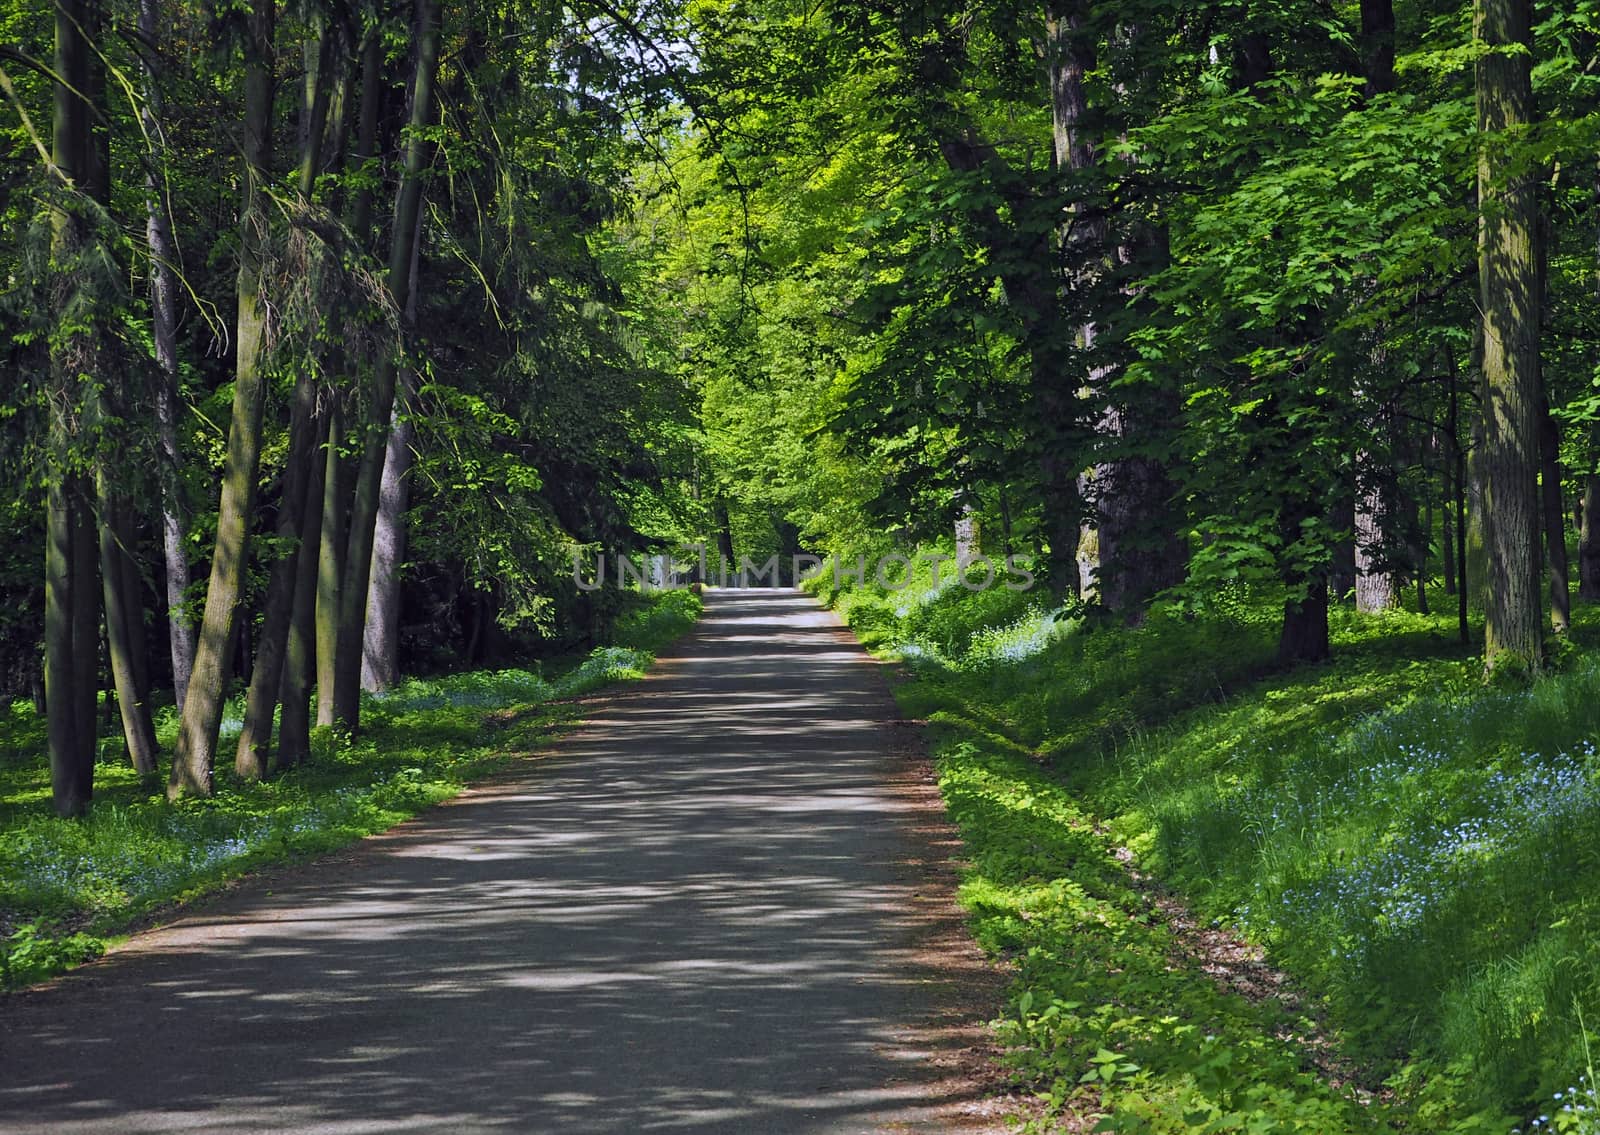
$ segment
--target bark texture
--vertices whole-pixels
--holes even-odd
[[[346,498],[348,464],[339,451],[344,438],[342,408],[336,398],[328,410],[324,454],[323,496],[320,517],[319,559],[314,614],[316,694],[316,725],[331,726],[334,722],[334,689],[348,532]]]
[[[143,777],[157,772],[158,749],[148,701],[147,675],[142,664],[144,644],[140,626],[143,608],[136,585],[138,575],[129,562],[131,539],[126,519],[130,514],[125,501],[119,500],[111,489],[111,477],[102,462],[95,472],[98,517],[98,547],[108,653],[125,743],[133,768]]]
[[[416,395],[416,373],[408,366],[402,371],[391,418],[379,494],[379,505],[375,525],[361,664],[361,688],[374,692],[389,689],[399,681],[399,648],[401,605],[401,572],[407,544],[406,513],[408,508],[415,429],[410,417]],[[408,335],[416,326],[421,237],[419,212],[418,231],[413,238],[409,292],[403,318],[405,331]]]
[[[238,625],[256,496],[266,384],[263,368],[268,316],[262,293],[263,261],[267,250],[269,219],[263,186],[270,173],[274,89],[273,70],[274,0],[253,0],[245,34],[244,198],[242,204],[237,300],[235,384],[225,456],[215,544],[194,668],[168,784],[168,797],[212,794],[215,755],[232,650]]]
[[[1551,612],[1550,625],[1552,633],[1562,636],[1568,632],[1571,622],[1571,594],[1565,530],[1566,517],[1562,494],[1562,470],[1559,459],[1560,434],[1545,397],[1540,408],[1541,500],[1545,542],[1545,559]]]
[[[61,817],[85,813],[92,798],[96,734],[94,705],[99,644],[97,630],[99,612],[93,539],[85,485],[77,470],[83,377],[96,367],[93,331],[81,327],[70,333],[58,333],[51,343],[46,504],[44,684],[53,805]],[[52,161],[58,178],[52,212],[52,305],[59,323],[70,326],[76,309],[84,302],[83,255],[93,145],[86,94],[90,89],[88,45],[84,30],[98,20],[92,4],[77,0],[61,0],[56,6],[54,69],[60,79],[53,91]]]
[[[138,19],[144,80],[143,128],[152,150],[146,180],[146,239],[149,255],[149,293],[157,380],[155,405],[156,433],[161,455],[161,528],[168,627],[176,706],[181,714],[186,698],[195,647],[195,630],[183,606],[191,578],[186,545],[187,517],[181,490],[178,439],[179,376],[176,337],[175,244],[172,234],[165,176],[166,160],[164,98],[160,72],[159,47],[164,41],[162,0],[141,0]]]
[[[1600,475],[1590,474],[1585,479],[1581,507],[1581,518],[1578,547],[1579,597],[1588,600],[1600,599]]]
[[[1355,498],[1354,523],[1354,592],[1356,609],[1361,612],[1373,613],[1391,609],[1399,605],[1399,585],[1391,566],[1392,525],[1395,521],[1395,487],[1387,474],[1393,472],[1367,450],[1357,455],[1358,486]]]
[[[387,440],[385,428],[368,428],[365,435],[350,516],[334,669],[333,712],[334,722],[354,732],[359,729],[361,657],[375,527]],[[430,151],[426,136],[434,111],[434,85],[437,73],[440,31],[437,0],[416,0],[414,22],[416,52],[403,171],[396,197],[387,282],[396,311],[405,311],[410,293],[410,270],[422,198],[425,169]],[[372,405],[381,408],[393,406],[398,362],[391,352],[379,359],[374,381]]]
[[[1398,484],[1392,464],[1379,452],[1364,448],[1356,453],[1355,540],[1355,606],[1359,612],[1373,613],[1393,608],[1399,605],[1399,583],[1391,563],[1397,538],[1393,530],[1399,514]],[[1361,0],[1360,10],[1362,27],[1361,48],[1365,95],[1368,99],[1394,90],[1395,23],[1392,0]],[[1367,426],[1375,437],[1391,436],[1395,425],[1392,416],[1379,410],[1370,415]],[[1380,343],[1370,352],[1374,377],[1382,377],[1386,357]]]
[[[1491,51],[1476,63],[1476,94],[1479,134],[1480,267],[1484,441],[1482,458],[1484,503],[1489,522],[1485,670],[1490,673],[1508,666],[1534,672],[1542,667],[1543,637],[1539,553],[1540,511],[1537,497],[1539,382],[1539,310],[1538,208],[1534,173],[1512,160],[1509,149],[1519,131],[1533,122],[1534,108],[1530,73],[1531,15],[1529,0],[1475,0],[1474,36]]]
[[[292,399],[289,452],[282,477],[277,534],[287,550],[272,566],[263,608],[262,628],[253,666],[235,758],[235,773],[244,779],[260,779],[269,770],[273,721],[284,685],[284,670],[296,602],[301,560],[307,555],[302,541],[310,468],[317,456],[320,424],[316,416],[317,383],[309,367],[300,367]],[[325,129],[334,81],[334,35],[318,16],[313,22],[317,29],[307,40],[305,55],[307,69],[301,119],[298,189],[302,206],[310,210],[321,162]],[[314,263],[305,265],[315,281],[321,274]],[[316,261],[322,254],[314,250],[309,256]]]
[[[321,542],[323,526],[324,480],[327,463],[322,453],[312,453],[301,515],[294,593],[280,695],[282,705],[274,767],[281,770],[301,763],[309,758],[311,721],[310,694],[315,671],[316,631],[315,617],[321,561]],[[326,427],[320,415],[313,425],[314,437],[325,438]]]

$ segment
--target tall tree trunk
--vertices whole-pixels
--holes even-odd
[[[1430,614],[1426,586],[1428,571],[1428,561],[1433,523],[1433,498],[1425,492],[1423,504],[1423,519],[1418,538],[1415,545],[1415,584],[1417,593],[1418,613],[1425,615]]]
[[[79,687],[83,670],[79,662],[78,609],[92,601],[92,581],[79,575],[83,558],[74,549],[83,527],[78,518],[83,508],[72,480],[52,480],[48,488],[46,556],[44,684],[53,804],[58,814],[65,817],[82,815],[92,798],[95,727],[93,697],[86,701]],[[57,446],[69,435],[53,420],[60,415],[52,408],[52,430]]]
[[[392,687],[399,681],[399,633],[401,609],[400,571],[404,562],[407,536],[406,525],[415,429],[410,417],[416,396],[416,374],[408,364],[401,376],[391,418],[379,494],[379,506],[375,526],[361,665],[361,688],[378,692]],[[408,334],[415,328],[421,245],[421,211],[412,248],[409,291],[402,329]]]
[[[1457,496],[1453,473],[1453,454],[1440,443],[1438,448],[1442,458],[1441,475],[1442,494],[1441,499],[1441,560],[1443,575],[1443,590],[1445,595],[1453,597],[1458,593],[1455,558],[1455,543],[1453,521],[1453,507]]]
[[[85,802],[91,798],[98,737],[96,710],[99,698],[102,648],[101,640],[98,565],[98,544],[88,482],[83,478],[74,478],[73,490],[78,500],[72,535],[72,571],[75,583],[84,589],[83,599],[74,602],[71,620],[72,648],[72,689],[77,700],[76,719],[88,725],[77,734],[76,772],[80,791]]]
[[[352,461],[341,453],[346,425],[345,404],[353,401],[336,392],[329,409],[317,587],[315,606],[316,724],[321,728],[335,725],[338,663],[348,557]],[[377,155],[380,109],[384,92],[384,52],[379,28],[373,26],[364,35],[360,50],[360,91],[356,130],[355,167],[362,174],[350,208],[350,228],[358,245],[365,249],[371,244],[372,212],[379,172],[371,166]]]
[[[1600,473],[1591,472],[1585,477],[1578,521],[1579,533],[1578,549],[1579,597],[1586,600],[1600,599]],[[1589,461],[1591,465],[1600,455],[1600,426],[1591,426],[1589,437]],[[1597,231],[1593,282],[1595,289],[1595,299],[1600,300],[1600,231]],[[1600,162],[1596,162],[1591,201],[1600,207]]]
[[[235,756],[235,773],[244,779],[259,779],[267,773],[272,727],[282,685],[284,662],[292,620],[299,561],[308,467],[316,455],[315,387],[309,375],[303,371],[295,387],[290,428],[290,446],[282,481],[277,534],[289,550],[273,563],[264,602],[263,623],[251,673],[242,725]]]
[[[79,578],[88,578],[98,565],[102,588],[107,663],[129,755],[135,770],[144,776],[157,772],[157,745],[148,702],[147,674],[143,659],[142,610],[136,573],[132,568],[132,531],[127,503],[113,490],[104,434],[98,438],[92,472],[96,517],[91,526],[87,510],[80,518],[86,528],[74,553],[84,557]],[[103,122],[92,123],[84,163],[86,188],[95,202],[105,206],[111,199],[110,132]],[[86,660],[99,657],[99,622],[86,604],[75,611],[78,664],[86,668],[80,680],[86,688],[95,684],[98,668]],[[101,372],[99,388],[88,400],[95,427],[103,431],[112,424],[108,392],[123,386],[122,375],[106,374],[103,358],[95,369]],[[88,94],[94,108],[105,106],[105,65],[96,52],[89,60]],[[96,5],[84,13],[84,33],[97,41],[103,34],[100,8]],[[105,706],[111,708],[110,691]]]
[[[362,661],[362,689],[377,691],[390,689],[399,681],[399,633],[401,609],[400,575],[406,552],[406,521],[415,430],[408,416],[415,393],[414,374],[408,370],[401,380],[401,391],[387,444],[374,537],[369,593],[364,631]]]
[[[317,456],[319,422],[316,415],[317,385],[309,367],[299,368],[292,401],[289,450],[283,475],[277,534],[289,550],[272,565],[264,606],[263,623],[246,699],[243,723],[236,751],[235,770],[240,777],[258,780],[268,772],[273,720],[283,686],[284,667],[295,606],[302,549],[301,540],[310,466]],[[334,79],[334,35],[318,15],[314,37],[308,37],[305,53],[307,69],[301,119],[298,189],[303,206],[310,208],[320,168],[329,106]],[[314,283],[320,276],[315,264],[306,264]]]
[[[1396,488],[1392,479],[1393,468],[1387,461],[1378,459],[1369,451],[1362,451],[1356,456],[1357,482],[1354,513],[1355,603],[1357,611],[1369,613],[1389,610],[1399,605],[1399,590],[1391,564],[1393,553],[1391,529],[1396,519]]]
[[[1116,345],[1101,341],[1100,329],[1092,321],[1078,328],[1080,346],[1090,359],[1086,385],[1101,405],[1095,433],[1113,455],[1097,464],[1083,494],[1093,506],[1093,535],[1082,542],[1093,547],[1093,591],[1099,604],[1133,622],[1139,621],[1151,596],[1182,579],[1186,566],[1183,547],[1177,538],[1169,502],[1175,491],[1161,462],[1148,456],[1116,452],[1148,440],[1155,422],[1170,410],[1156,391],[1142,390],[1137,398],[1125,398],[1114,389],[1118,368],[1109,358]],[[1073,6],[1053,6],[1047,21],[1045,52],[1050,81],[1055,162],[1058,167],[1083,173],[1094,170],[1100,158],[1090,142],[1089,105],[1083,77],[1094,65],[1093,47],[1084,37],[1082,13]],[[1092,203],[1080,200],[1071,207],[1075,217],[1064,229],[1060,240],[1077,272],[1076,287],[1087,294],[1107,287],[1114,260],[1124,268],[1150,260],[1157,269],[1166,259],[1165,232],[1136,222],[1114,250],[1110,224]],[[1137,291],[1129,286],[1123,291],[1131,303]]]
[[[1355,603],[1357,611],[1371,613],[1398,607],[1400,590],[1391,565],[1396,541],[1393,528],[1398,518],[1398,490],[1392,462],[1384,455],[1364,448],[1355,455],[1356,483],[1354,524],[1355,540]],[[1361,48],[1365,96],[1369,98],[1394,90],[1395,23],[1392,0],[1361,0]],[[1378,410],[1372,414],[1367,424],[1374,437],[1390,436],[1395,424],[1391,415]],[[1373,376],[1381,382],[1387,359],[1380,343],[1386,329],[1378,328],[1379,343],[1370,352]],[[1365,399],[1365,392],[1358,390],[1358,397]]]
[[[351,509],[334,673],[333,710],[335,722],[354,732],[359,729],[361,655],[379,491],[387,442],[386,431],[373,421],[364,432],[362,455]],[[396,310],[405,311],[410,292],[410,268],[423,192],[423,177],[430,150],[426,137],[433,115],[440,32],[437,0],[415,0],[416,60],[412,85],[410,122],[406,137],[404,168],[397,192],[387,282]],[[385,352],[378,362],[371,401],[378,413],[393,405],[398,362],[393,352]]]
[[[1486,475],[1483,458],[1484,450],[1484,425],[1481,415],[1473,420],[1469,446],[1463,459],[1465,469],[1466,519],[1459,537],[1465,544],[1467,570],[1463,573],[1464,589],[1469,597],[1470,605],[1480,610],[1487,610],[1489,539],[1490,518],[1487,511],[1484,483]]]
[[[53,804],[60,816],[77,816],[86,811],[92,797],[96,731],[94,708],[98,645],[96,629],[99,612],[92,549],[86,556],[85,539],[93,540],[81,478],[77,474],[78,419],[83,407],[82,378],[95,368],[93,330],[79,329],[51,343],[45,569],[45,655],[43,669]],[[84,29],[98,21],[92,0],[60,0],[56,8],[53,108],[52,162],[62,183],[52,187],[59,196],[52,210],[52,306],[59,314],[68,311],[85,285],[82,261],[86,236],[84,218],[93,144],[90,136],[88,47]]]
[[[1581,507],[1581,521],[1578,546],[1579,578],[1579,597],[1586,600],[1600,600],[1600,475],[1590,474],[1585,479]]]
[[[1278,647],[1278,664],[1286,666],[1326,660],[1330,656],[1328,565],[1304,564],[1291,553],[1283,564],[1283,581],[1288,589]],[[1320,509],[1315,502],[1305,500],[1291,503],[1282,516],[1281,532],[1286,549],[1292,549],[1302,537],[1304,521],[1319,515]]]
[[[314,608],[316,683],[316,725],[324,727],[334,725],[334,690],[348,529],[346,506],[349,464],[339,451],[344,439],[342,408],[337,397],[329,407],[326,445],[323,457],[324,469],[317,591]]]
[[[1354,497],[1350,487],[1350,477],[1339,478],[1334,504],[1329,511],[1329,525],[1336,534],[1333,542],[1329,575],[1330,603],[1342,603],[1353,595],[1356,579],[1356,554]]]
[[[155,407],[156,433],[163,464],[160,473],[162,546],[164,559],[168,625],[176,705],[181,714],[186,698],[195,647],[194,628],[183,607],[191,576],[185,542],[187,523],[181,489],[178,437],[179,378],[176,336],[175,245],[171,229],[168,188],[165,179],[166,159],[164,92],[160,75],[159,45],[164,42],[162,0],[140,0],[138,21],[144,77],[143,126],[151,151],[146,183],[146,238],[149,256],[152,333],[158,375]]]
[[[1468,498],[1472,490],[1473,478],[1469,471],[1466,449],[1462,435],[1462,423],[1459,404],[1460,376],[1454,353],[1447,346],[1446,359],[1448,374],[1448,416],[1452,446],[1452,466],[1455,497],[1455,516],[1458,636],[1462,646],[1469,645],[1471,640],[1469,616],[1470,581],[1468,575],[1470,518],[1468,512]]]
[[[1571,622],[1571,596],[1565,530],[1566,518],[1562,494],[1562,471],[1559,460],[1559,431],[1546,397],[1542,397],[1540,409],[1540,443],[1542,507],[1545,542],[1545,559],[1551,608],[1551,631],[1557,635],[1567,634]]]
[[[1362,65],[1365,79],[1364,93],[1368,99],[1394,90],[1395,77],[1396,27],[1392,0],[1360,0]]]
[[[225,696],[229,657],[239,620],[256,494],[266,387],[263,365],[267,317],[262,290],[262,270],[270,226],[264,184],[270,177],[274,84],[273,68],[275,0],[252,0],[245,38],[244,196],[241,210],[235,384],[225,456],[216,537],[194,669],[168,785],[171,799],[188,794],[211,795],[215,752]]]
[[[1480,275],[1482,338],[1485,509],[1490,518],[1485,663],[1486,674],[1508,666],[1537,673],[1543,660],[1542,603],[1539,591],[1538,419],[1539,397],[1539,310],[1538,202],[1535,175],[1508,152],[1519,130],[1532,123],[1530,0],[1475,0],[1474,37],[1490,50],[1476,63],[1476,95],[1479,133]]]

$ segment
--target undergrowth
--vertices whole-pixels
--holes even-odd
[[[1130,631],[1043,606],[1030,594],[969,590],[953,577],[935,588],[925,571],[905,591],[835,587],[826,573],[814,584],[869,644],[904,663],[897,695],[907,716],[926,718],[946,800],[972,859],[963,893],[981,940],[1019,963],[1019,979],[1002,1027],[1020,1076],[1062,1109],[1089,1106],[1103,1112],[1103,1131],[1595,1131],[1586,1020],[1600,1020],[1600,659],[1571,649],[1561,670],[1524,689],[1484,689],[1478,659],[1457,643],[1453,621],[1398,611],[1378,618],[1334,613],[1334,662],[1283,673],[1272,665],[1277,609],[1270,596],[1223,592],[1204,613],[1155,612],[1143,628]],[[1175,958],[1172,940],[1114,852],[1119,848],[1189,903],[1199,917],[1258,943],[1308,991],[1322,1024],[1374,1093],[1333,1086],[1287,1038],[1308,1030],[1274,1003],[1248,1004]],[[1597,636],[1594,612],[1581,611],[1574,637],[1581,649]]]
[[[103,939],[154,908],[191,897],[252,869],[333,849],[404,820],[512,760],[529,757],[542,739],[578,712],[570,700],[607,684],[640,676],[658,650],[691,626],[701,606],[696,597],[682,590],[653,593],[620,618],[614,644],[597,648],[584,658],[553,667],[460,673],[432,679],[408,679],[391,691],[363,699],[363,731],[354,742],[319,729],[312,761],[262,783],[241,782],[227,773],[240,706],[230,702],[219,752],[217,791],[212,798],[169,804],[159,786],[140,782],[127,766],[114,735],[102,741],[95,802],[86,818],[64,822],[52,814],[41,723],[28,703],[14,704],[0,727],[0,986],[24,985],[94,956],[104,948]],[[178,724],[170,706],[160,717],[160,738],[169,750]]]

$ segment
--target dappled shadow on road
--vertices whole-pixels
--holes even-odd
[[[713,594],[699,631],[647,681],[598,705],[587,726],[529,775],[480,790],[341,857],[220,902],[46,989],[0,1002],[0,1132],[551,1131],[833,1132],[979,1129],[971,1079],[955,1069],[974,1038],[954,988],[977,957],[928,949],[952,938],[955,911],[929,879],[926,807],[895,789],[894,706],[872,665],[811,601],[791,592]]]

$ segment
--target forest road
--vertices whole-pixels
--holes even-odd
[[[316,1133],[639,1132],[822,1133],[1004,1131],[981,1020],[995,1009],[1004,980],[980,958],[952,902],[951,842],[911,731],[900,725],[882,673],[832,616],[799,591],[710,591],[701,624],[641,681],[595,702],[582,728],[552,743],[547,756],[347,852],[247,884],[46,987],[0,1000],[0,1133]]]

